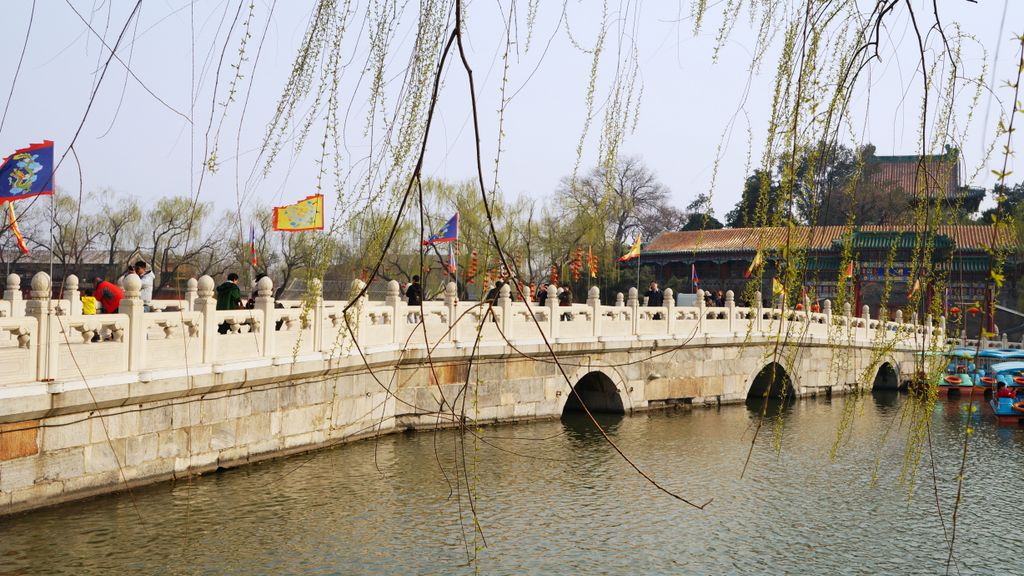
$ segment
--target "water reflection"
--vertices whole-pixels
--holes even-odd
[[[455,430],[392,436],[167,484],[6,518],[0,521],[0,575],[141,573],[180,574],[738,574],[933,574],[945,572],[946,548],[936,497],[948,527],[966,437],[970,443],[958,525],[956,554],[959,574],[1024,574],[1024,559],[992,535],[1024,532],[1024,516],[1006,514],[993,518],[992,489],[1015,486],[1024,467],[1024,429],[997,427],[982,402],[972,411],[961,400],[936,404],[926,460],[918,470],[914,497],[900,479],[907,452],[897,437],[903,435],[906,397],[881,391],[851,407],[847,398],[769,403],[767,415],[784,414],[785,437],[780,449],[767,441],[751,445],[751,422],[761,416],[763,405],[596,416],[620,448],[665,489],[699,501],[715,498],[705,511],[694,511],[641,479],[607,444],[585,414],[567,414],[561,420],[486,429],[479,433],[489,441],[462,444]],[[843,419],[848,417],[839,460],[829,458]],[[488,540],[486,549],[473,539],[473,523],[479,519]],[[466,483],[471,484],[478,518],[470,514]],[[971,418],[972,435],[965,436],[965,418]]]
[[[567,412],[560,418],[567,437],[574,441],[589,444],[596,440],[604,440],[594,421],[601,426],[608,435],[614,435],[625,420],[625,416],[620,414],[602,413],[593,413],[594,420],[581,412]]]
[[[883,409],[890,409],[896,407],[900,401],[901,397],[900,390],[875,387],[872,391],[871,395],[876,407]]]
[[[784,417],[791,412],[793,408],[797,403],[797,398],[794,396],[789,396],[781,397],[777,395],[766,397],[748,397],[745,403],[746,407],[752,418],[764,416],[770,418],[774,418],[780,415]]]

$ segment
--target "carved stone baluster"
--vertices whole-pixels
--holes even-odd
[[[674,307],[675,307],[674,291],[670,288],[666,288],[664,291],[664,300],[667,311],[666,328],[666,333],[671,336],[675,333],[675,321],[676,323]]]
[[[31,300],[26,303],[26,315],[35,318],[37,322],[37,338],[38,344],[37,367],[37,379],[41,381],[50,381],[59,373],[58,364],[58,356],[59,345],[62,338],[51,294],[51,279],[45,272],[38,272],[33,277],[31,283]]]
[[[128,315],[128,371],[140,371],[145,365],[145,345],[147,336],[144,321],[144,312],[143,303],[140,296],[141,280],[136,274],[128,274],[123,281],[124,296],[119,303],[118,313]]]
[[[186,305],[186,310],[191,311],[195,311],[195,302],[198,296],[198,281],[194,278],[188,278],[186,285],[185,297]]]
[[[195,310],[201,314],[201,328],[200,332],[202,337],[202,362],[209,364],[215,360],[218,331],[218,323],[216,317],[216,301],[214,297],[214,280],[209,275],[204,275],[197,281],[197,297],[194,304]]]
[[[83,305],[81,299],[79,288],[79,280],[76,275],[72,274],[66,277],[64,284],[64,297],[69,300],[69,305],[68,316],[80,316],[83,312]]]
[[[25,303],[22,297],[20,276],[16,274],[7,275],[6,286],[4,293],[4,299],[10,303],[11,317],[21,317],[25,316]]]

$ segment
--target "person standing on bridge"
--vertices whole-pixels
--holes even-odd
[[[238,284],[239,276],[235,273],[229,273],[226,281],[217,287],[216,292],[216,310],[235,310],[241,308],[241,292]],[[223,322],[218,327],[219,334],[226,334],[230,328],[228,322]]]
[[[152,301],[154,286],[154,281],[155,277],[152,271],[147,270],[147,262],[140,260],[135,263],[134,269],[134,273],[138,275],[141,283],[140,294],[140,298],[143,303],[143,312],[151,312]]]
[[[235,273],[229,273],[225,282],[218,286],[216,290],[217,310],[235,310],[241,308],[241,292],[238,284],[239,276]]]
[[[405,295],[407,299],[407,305],[411,308],[415,307],[417,310],[410,310],[407,315],[407,323],[414,324],[418,322],[419,314],[418,308],[421,306],[423,297],[419,274],[412,277],[412,283],[407,286],[405,291]]]
[[[657,281],[650,283],[649,289],[645,294],[645,298],[647,306],[652,307],[660,307],[664,305],[664,296],[663,292],[659,287]],[[661,320],[661,313],[656,313],[653,318],[656,320]]]

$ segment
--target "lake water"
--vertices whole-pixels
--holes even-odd
[[[949,531],[966,419],[972,418],[966,479],[954,550],[960,574],[1024,574],[1024,513],[1018,504],[1024,463],[1024,429],[997,427],[984,405],[972,415],[960,400],[940,400],[932,415],[931,449],[942,516],[937,512],[931,460],[925,451],[912,499],[898,479],[904,456],[906,397],[893,394],[866,396],[856,403],[854,420],[836,461],[828,457],[849,399],[803,399],[786,409],[780,450],[774,444],[771,423],[759,433],[745,476],[741,477],[758,413],[741,406],[648,413],[603,419],[611,438],[645,471],[665,487],[695,501],[714,500],[698,511],[658,491],[632,470],[584,418],[484,428],[462,445],[453,431],[395,435],[238,469],[0,519],[0,574],[873,574],[943,574],[948,551],[941,520]],[[485,542],[476,535],[466,489],[468,480]]]

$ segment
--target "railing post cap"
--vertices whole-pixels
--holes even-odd
[[[446,295],[453,296],[457,295],[457,284],[454,282],[448,282],[445,287],[445,291]]]
[[[124,297],[126,299],[135,299],[139,298],[141,287],[141,280],[138,275],[133,273],[127,275],[123,281]]]
[[[273,291],[273,283],[272,279],[268,276],[264,276],[257,281],[256,285],[257,293],[259,297],[268,297],[272,295]]]
[[[670,288],[665,288],[663,291],[663,296],[665,300],[669,302],[673,302],[672,299],[674,295],[674,291]]]
[[[32,278],[31,283],[32,296],[35,298],[49,297],[50,292],[51,280],[48,274],[42,271],[35,274]]]
[[[557,298],[557,286],[554,282],[548,285],[547,292],[549,298]]]
[[[186,283],[187,290],[194,291],[198,289],[198,282],[196,278],[189,278]]]
[[[203,275],[198,279],[197,286],[200,297],[205,298],[212,297],[215,284],[213,278],[208,275]]]
[[[386,290],[386,295],[390,297],[395,297],[397,298],[400,292],[400,289],[398,281],[393,279],[387,283]]]
[[[79,280],[77,276],[73,274],[66,276],[64,284],[66,290],[78,290],[79,286]]]
[[[598,299],[600,296],[600,289],[596,286],[592,286],[588,291],[588,298],[593,299]]]
[[[510,284],[506,283],[501,286],[499,290],[499,297],[504,299],[505,298],[510,298],[511,294],[511,289]]]
[[[6,288],[9,290],[15,290],[20,288],[21,280],[20,275],[12,273],[7,276],[6,281]]]
[[[628,295],[630,299],[637,299],[638,297],[638,289],[635,287],[630,287],[628,291]]]
[[[705,293],[703,289],[699,289],[696,291],[696,295],[698,299],[699,300],[703,300],[705,295]]]

